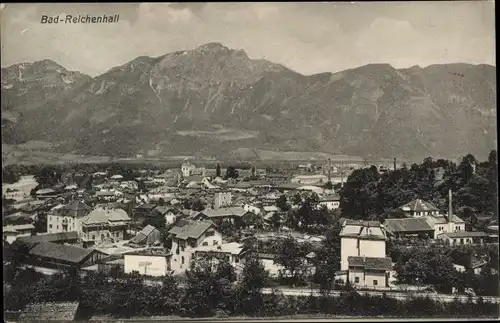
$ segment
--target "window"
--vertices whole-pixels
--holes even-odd
[[[181,264],[184,264],[185,263],[185,259],[183,255],[181,258]]]
[[[92,235],[92,240],[95,240],[95,235]]]
[[[218,241],[217,240],[213,240],[213,245],[218,245]]]
[[[58,226],[57,224],[56,229],[59,229],[59,225]]]
[[[208,246],[208,242],[203,242],[202,245],[204,246]]]
[[[359,283],[360,279],[359,281],[359,277],[355,277],[355,283]]]
[[[462,237],[460,240],[460,244],[464,244],[464,240]]]
[[[373,285],[376,286],[378,285],[378,280],[373,280]]]
[[[215,234],[214,231],[208,231],[210,232],[206,232],[205,235],[208,237],[213,236]]]
[[[49,228],[52,229],[52,224],[49,224]]]
[[[237,256],[235,256],[235,263],[239,263],[239,257]]]

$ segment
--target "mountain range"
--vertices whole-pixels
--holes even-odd
[[[264,60],[250,59],[243,50],[234,50],[217,43],[209,43],[190,50],[174,52],[158,57],[142,56],[95,77],[68,70],[51,60],[17,64],[1,69],[2,140],[3,144],[16,144],[36,140],[54,143],[61,152],[92,155],[127,156],[142,154],[161,156],[191,154],[253,158],[257,150],[314,152],[383,158],[421,159],[427,156],[453,158],[469,153],[482,157],[496,147],[496,80],[495,67],[489,65],[449,64],[397,69],[387,64],[371,64],[340,72],[303,75],[281,65]]]

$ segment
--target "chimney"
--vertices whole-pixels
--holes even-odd
[[[449,204],[448,213],[447,222],[449,222],[451,220],[452,216],[452,191],[450,188],[449,193]]]
[[[396,169],[396,157],[394,157],[393,161],[393,165],[395,171]]]

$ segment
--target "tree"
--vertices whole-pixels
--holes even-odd
[[[317,260],[318,264],[315,276],[315,280],[320,284],[320,291],[324,294],[331,290],[333,284],[336,271],[340,270],[340,259],[341,243],[339,234],[342,228],[340,223],[336,221],[330,230],[326,234],[321,246],[317,252]]]
[[[252,166],[251,169],[251,174],[252,178],[255,178],[256,176],[256,170],[255,166]]]
[[[333,185],[331,181],[328,181],[324,186],[324,188],[328,190],[332,190],[333,189]]]
[[[165,200],[163,198],[159,198],[158,202],[158,206],[164,206],[165,204]]]
[[[227,178],[231,178],[235,179],[239,177],[238,171],[235,167],[231,166],[229,166],[226,171],[226,175],[224,176]]]
[[[166,226],[166,221],[165,217],[158,213],[153,212],[153,214],[144,219],[143,224],[144,227],[148,225],[151,225],[160,230],[164,229]]]
[[[290,210],[290,206],[288,205],[286,196],[285,195],[281,195],[276,201],[276,205],[280,210],[285,212],[289,210]]]
[[[221,177],[221,168],[219,163],[217,163],[216,168],[216,177]]]
[[[269,278],[269,275],[259,258],[253,253],[248,253],[242,274],[242,278],[238,287],[238,308],[242,313],[255,315],[259,313],[263,306],[263,299],[261,291],[266,285]]]
[[[298,243],[295,239],[291,237],[286,238],[281,240],[277,247],[277,253],[274,260],[276,263],[284,267],[284,272],[280,273],[281,278],[294,282],[294,284],[299,284],[304,282],[307,269],[304,261],[305,253],[300,247]]]
[[[231,283],[235,280],[234,269],[226,258],[222,258],[215,255],[208,255],[200,256],[192,260],[190,269],[186,271],[187,285],[186,294],[182,302],[183,308],[187,309],[189,314],[199,316],[207,316],[211,315],[218,309],[226,310],[225,304],[232,295]]]

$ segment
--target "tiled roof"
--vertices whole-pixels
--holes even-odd
[[[401,209],[404,211],[418,212],[427,211],[437,211],[439,210],[435,206],[428,202],[424,201],[420,199],[416,199],[401,206]]]
[[[340,196],[338,195],[329,195],[331,196],[326,196],[320,199],[320,202],[338,201],[340,201]]]
[[[83,224],[87,225],[103,223],[107,223],[109,221],[128,221],[131,219],[124,210],[120,209],[106,209],[99,207],[95,209],[83,219]]]
[[[58,244],[50,242],[40,242],[30,249],[29,254],[33,256],[36,256],[73,263],[73,264],[77,264],[81,262],[95,250],[66,245]]]
[[[62,242],[67,241],[74,240],[78,239],[78,232],[74,231],[70,231],[72,232],[63,232],[47,234],[42,234],[33,236],[25,237],[21,237],[17,239],[21,242],[29,244],[33,244],[41,242]]]
[[[386,219],[384,223],[385,228],[390,232],[394,233],[399,232],[406,232],[429,231],[435,230],[430,226],[425,218],[399,218],[397,219]]]
[[[168,233],[175,235],[175,237],[184,240],[190,238],[198,239],[206,230],[213,226],[213,223],[209,221],[199,221],[183,220],[179,220],[176,224]]]
[[[449,216],[447,215],[443,215],[439,214],[441,215],[430,215],[425,217],[427,221],[431,224],[444,224],[448,222],[447,217]],[[462,224],[460,223],[465,223],[462,219],[455,215],[452,215],[452,219],[451,219],[453,223]]]
[[[380,258],[378,257],[354,257],[352,256],[348,258],[349,267],[361,267],[367,270],[381,270],[388,271],[392,269],[392,263],[391,258],[387,257]]]
[[[33,322],[48,321],[74,321],[78,309],[79,303],[77,302],[60,302],[58,303],[36,303],[28,304],[24,310],[23,310],[18,319],[20,321],[29,321]]]
[[[202,213],[211,218],[220,217],[224,217],[235,216],[240,217],[247,213],[248,213],[244,208],[238,207],[227,207],[229,208],[211,209],[207,209],[201,212]]]
[[[14,229],[16,232],[22,230],[34,230],[35,228],[33,224],[21,224],[19,225],[8,225],[3,227],[3,231],[6,232],[13,232]]]

